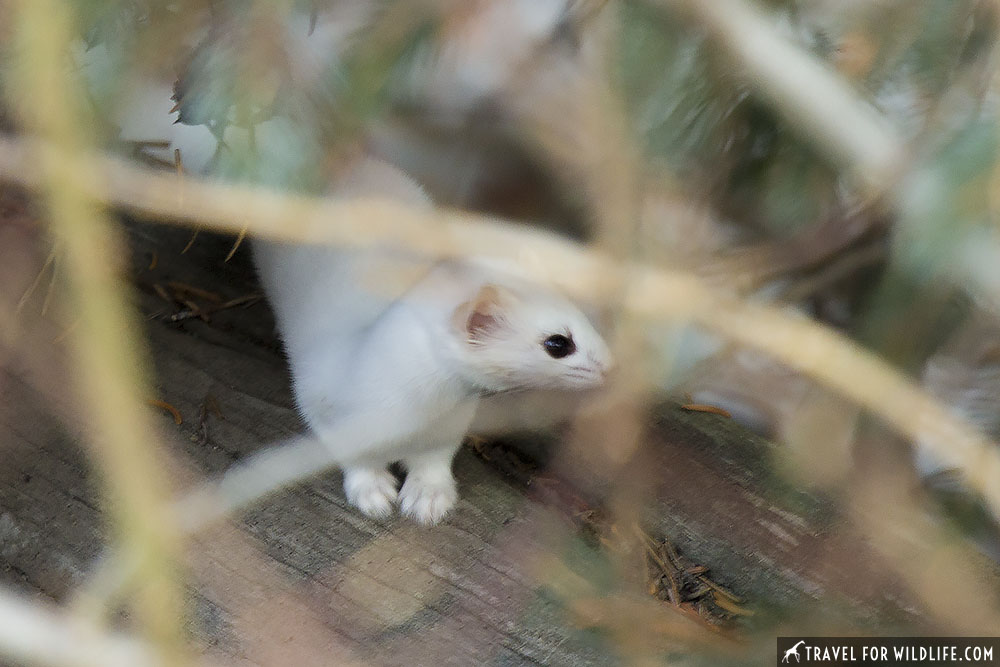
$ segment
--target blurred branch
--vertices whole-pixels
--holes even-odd
[[[30,601],[0,591],[0,656],[20,664],[48,665],[55,667],[151,667],[165,664],[151,648],[136,640],[119,634],[106,633],[37,601]]]
[[[905,147],[893,129],[875,109],[860,99],[840,77],[813,57],[781,36],[774,25],[754,4],[741,0],[646,0],[655,6],[683,11],[704,25],[712,37],[745,72],[747,81],[779,111],[840,164],[850,169],[859,179],[869,194],[880,195],[890,188],[905,157]]]
[[[79,322],[71,338],[75,349],[77,387],[88,410],[93,465],[101,472],[113,529],[122,549],[138,562],[143,585],[136,605],[142,629],[161,652],[163,664],[178,665],[186,662],[181,590],[176,580],[178,541],[162,506],[168,493],[150,416],[139,400],[144,394],[140,370],[145,359],[116,269],[123,251],[114,226],[98,206],[93,188],[86,186],[74,158],[89,152],[88,128],[79,90],[66,65],[64,47],[73,41],[73,7],[57,0],[24,0],[16,4],[14,15],[17,37],[10,101],[26,124],[50,142],[34,156],[35,185],[44,192],[51,232],[62,252],[62,260]]]
[[[179,526],[185,534],[193,535],[271,494],[320,474],[337,464],[332,449],[313,437],[298,437],[270,446],[246,460],[231,467],[217,480],[208,482],[174,502],[173,509]]]
[[[951,187],[940,164],[933,162],[913,164],[907,162],[909,150],[892,125],[873,107],[856,94],[839,75],[805,50],[792,43],[778,32],[775,21],[769,19],[749,0],[645,0],[649,5],[684,12],[702,24],[712,38],[744,72],[744,79],[782,115],[803,131],[804,138],[814,142],[833,159],[857,177],[869,196],[886,196],[886,206],[897,212],[902,231],[925,235],[927,230],[919,228],[921,222],[906,212],[915,206],[925,209]],[[987,230],[968,234],[950,268],[952,278],[985,300],[994,312],[1000,311],[1000,271],[995,270],[1000,256],[1000,244],[995,234]],[[930,199],[920,199],[928,193],[939,193]]]
[[[94,199],[120,205],[161,220],[194,223],[236,234],[246,227],[254,234],[275,239],[342,244],[349,247],[366,247],[389,242],[438,256],[480,256],[515,262],[528,278],[555,286],[584,301],[613,299],[608,288],[627,278],[625,308],[638,317],[692,321],[744,345],[748,345],[820,381],[878,415],[908,438],[925,438],[941,460],[961,470],[972,489],[983,495],[995,515],[1000,517],[1000,449],[884,361],[838,333],[812,321],[766,305],[748,303],[712,287],[694,274],[637,264],[617,264],[603,254],[542,231],[503,223],[473,214],[446,210],[416,211],[397,203],[375,200],[338,201],[282,195],[278,193],[184,179],[139,168],[118,159],[62,155],[63,160]],[[6,138],[0,139],[0,179],[36,188],[40,184],[36,163],[39,153],[50,154],[27,142]]]
[[[509,259],[525,264],[524,270],[545,282],[554,282],[585,299],[600,291],[602,266],[610,263],[601,255],[580,253],[576,246],[552,234],[534,228],[522,227],[459,211],[417,211],[396,202],[371,199],[343,201],[278,193],[260,188],[218,184],[139,167],[119,158],[93,155],[86,157],[57,152],[67,171],[73,173],[76,184],[94,198],[161,221],[197,225],[238,235],[245,227],[257,236],[278,240],[336,244],[359,248],[385,242],[402,244],[419,252],[448,256],[464,256],[475,250],[478,254]],[[36,141],[0,137],[0,179],[38,190],[45,183],[38,159],[54,150]],[[568,267],[573,267],[575,275],[558,275]],[[550,263],[559,268],[548,271],[545,265]]]
[[[270,495],[320,474],[337,464],[332,454],[334,450],[312,437],[296,437],[286,441],[275,443],[246,460],[231,466],[219,479],[207,482],[188,492],[175,502],[169,510],[183,536],[192,536]],[[139,573],[136,560],[127,555],[111,552],[106,555],[86,585],[76,595],[71,605],[86,614],[111,606],[127,592],[128,588],[136,584]]]

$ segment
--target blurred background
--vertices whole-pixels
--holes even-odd
[[[0,446],[5,464],[0,472],[0,653],[17,664],[757,664],[773,660],[777,635],[993,635],[1000,626],[1000,449],[1000,241],[996,224],[998,5],[990,0],[384,0],[179,0],[0,1]],[[244,464],[268,471],[266,454],[299,431],[279,341],[252,269],[246,235],[324,240],[294,223],[359,155],[372,155],[404,169],[453,217],[524,239],[518,259],[596,313],[622,364],[618,379],[559,429],[471,440],[455,464],[462,499],[455,514],[437,528],[363,518],[344,502],[337,473],[304,464],[307,474],[250,489],[235,513],[169,501]],[[247,192],[276,197],[274,224],[265,222]],[[329,225],[366,240],[365,221],[333,217]],[[489,255],[507,251],[468,241],[460,252]],[[535,239],[538,229],[561,238],[561,254]]]

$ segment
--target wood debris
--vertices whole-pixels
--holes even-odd
[[[208,416],[210,414],[221,420],[226,420],[215,397],[211,394],[206,394],[201,406],[199,414],[198,431],[198,443],[202,445],[208,444],[209,440],[208,425]]]
[[[647,574],[647,590],[653,596],[666,601],[690,614],[695,614],[711,625],[725,627],[731,626],[735,618],[751,616],[753,612],[743,606],[743,600],[708,577],[708,567],[690,563],[680,555],[667,538],[654,539],[637,525],[632,530],[641,546],[643,560]]]
[[[722,408],[707,404],[691,403],[687,403],[680,406],[682,410],[717,414],[728,418],[732,418],[732,414],[728,411]]]
[[[753,615],[742,599],[711,579],[706,566],[690,562],[680,554],[666,537],[654,538],[637,525],[625,530],[613,523],[603,509],[588,502],[567,483],[548,475],[541,474],[538,467],[506,444],[470,437],[466,442],[480,458],[527,489],[529,497],[560,511],[577,526],[588,541],[602,549],[612,551],[628,559],[631,554],[636,554],[641,568],[637,573],[643,581],[646,593],[672,606],[682,613],[715,630],[731,630],[743,618]]]
[[[165,316],[170,322],[179,322],[195,318],[199,319],[207,323],[211,323],[211,316],[218,312],[240,306],[247,307],[256,303],[263,298],[259,293],[251,293],[227,300],[221,295],[215,292],[184,283],[171,281],[165,284],[153,283],[152,288],[162,299],[173,306],[183,307]],[[156,313],[152,317],[161,317],[163,313]]]

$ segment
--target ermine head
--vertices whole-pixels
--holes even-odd
[[[567,300],[540,288],[510,287],[487,283],[474,298],[455,309],[452,323],[458,340],[458,355],[475,383],[492,392],[526,388],[584,389],[601,385],[611,365],[611,356],[607,345],[582,312]]]

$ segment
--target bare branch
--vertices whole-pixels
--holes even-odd
[[[360,248],[390,241],[419,252],[448,256],[483,256],[516,263],[528,277],[555,286],[580,299],[603,301],[613,297],[608,286],[626,284],[626,307],[635,317],[693,322],[760,351],[820,381],[878,415],[909,439],[926,438],[940,459],[962,471],[970,487],[985,498],[995,515],[1000,516],[1000,449],[884,361],[829,328],[774,307],[746,302],[711,286],[694,274],[632,263],[619,265],[600,253],[551,234],[468,213],[444,210],[417,212],[397,203],[377,200],[339,201],[283,195],[273,192],[176,178],[129,165],[121,159],[78,157],[74,165],[94,199],[130,208],[165,221],[197,223],[236,234],[246,227],[252,233],[276,239],[335,243]],[[9,138],[0,139],[0,179],[37,187],[37,170],[32,168],[38,154],[52,149]]]
[[[108,633],[37,601],[31,601],[0,591],[0,655],[16,663],[47,665],[54,667],[149,667],[163,665],[162,660],[140,641],[120,634]]]
[[[188,664],[183,625],[183,592],[177,576],[180,544],[162,505],[169,494],[167,480],[163,478],[159,446],[148,410],[142,403],[145,353],[140,343],[135,320],[116,274],[114,259],[122,246],[116,228],[101,207],[95,205],[95,193],[80,184],[79,174],[62,158],[89,153],[91,139],[86,122],[79,83],[66,66],[64,49],[75,35],[74,12],[54,0],[21,0],[13,12],[17,38],[10,74],[13,98],[25,125],[61,149],[41,152],[33,163],[37,185],[44,195],[50,230],[58,246],[79,325],[71,334],[78,391],[88,411],[88,443],[95,468],[100,472],[112,531],[122,550],[137,560],[144,585],[135,605],[140,628],[158,651],[163,665]]]
[[[313,477],[336,465],[330,449],[314,438],[298,437],[284,442],[271,445],[247,460],[234,465],[217,480],[208,482],[174,502],[173,510],[181,530],[188,534],[194,534],[274,493]]]

